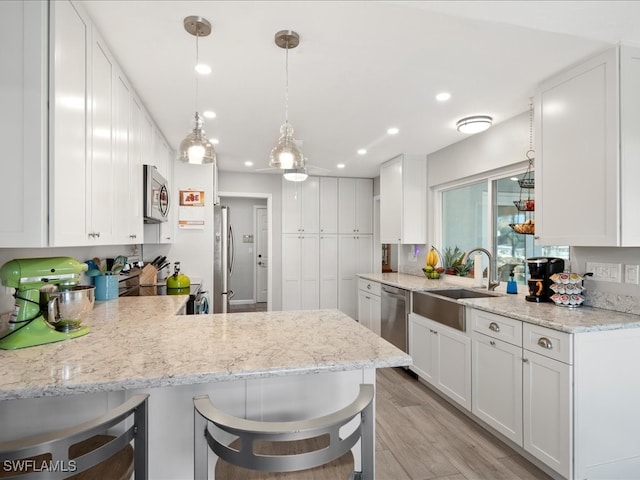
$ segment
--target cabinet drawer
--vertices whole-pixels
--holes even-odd
[[[488,312],[483,311],[472,308],[468,308],[467,313],[470,320],[472,330],[507,342],[517,346],[522,346],[522,322],[517,320]]]
[[[569,364],[573,364],[573,337],[571,334],[531,324],[525,322],[523,325],[523,348],[527,350],[532,351],[544,356]]]
[[[359,278],[358,281],[358,286],[359,290],[362,290],[368,292],[373,295],[380,296],[381,294],[381,284],[377,282],[370,281],[365,279]]]

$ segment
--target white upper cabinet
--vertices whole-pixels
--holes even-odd
[[[283,188],[282,207],[282,231],[285,233],[318,233],[319,229],[319,181],[318,177],[309,177],[303,182],[294,182],[288,181],[283,178],[282,183]]]
[[[427,243],[426,223],[427,219],[427,197],[426,156],[416,155],[401,155],[384,163],[380,170],[380,229],[381,243],[422,244]]]
[[[320,182],[319,186],[320,190],[320,203],[319,207],[320,223],[320,233],[330,234],[334,234],[338,232],[338,179],[335,177],[320,177]]]
[[[640,93],[637,87],[640,77],[640,49],[622,46],[613,48],[557,75],[540,85],[536,97],[536,204],[536,234],[540,244],[587,246],[640,246],[640,227],[635,210],[640,202],[640,191],[637,187],[637,180],[640,176],[640,145],[637,141],[637,133],[640,128]]]
[[[86,245],[90,228],[87,211],[91,185],[91,172],[87,159],[90,153],[89,132],[91,121],[88,110],[90,106],[90,92],[87,78],[89,74],[88,64],[92,49],[90,43],[91,25],[69,1],[51,3],[51,71],[49,132],[50,136],[49,170],[50,186],[50,245],[55,246]]]
[[[356,233],[363,234],[373,234],[373,183],[372,179],[338,178],[338,195],[340,207],[338,213],[338,225],[339,233],[346,234]]]
[[[47,245],[47,97],[47,73],[48,57],[47,42],[48,2],[34,2],[4,1],[0,4],[0,64],[2,68],[2,87],[0,91],[0,139],[4,151],[1,162],[0,188],[6,205],[0,211],[0,247],[41,247]]]

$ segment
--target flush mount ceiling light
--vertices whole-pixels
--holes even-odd
[[[477,115],[475,116],[471,116],[460,119],[456,124],[456,129],[462,133],[468,134],[472,134],[481,132],[489,128],[492,124],[492,117],[484,115]]]
[[[289,50],[298,46],[300,41],[299,36],[296,32],[289,30],[285,30],[275,33],[275,42],[278,47],[285,49],[285,121],[280,128],[280,136],[277,145],[272,149],[269,159],[269,166],[286,170],[295,170],[302,169],[305,165],[305,160],[303,155],[294,138],[294,130],[292,126],[288,121],[288,54]]]
[[[203,129],[203,121],[198,112],[198,75],[196,72],[196,81],[195,98],[196,102],[195,125],[193,131],[188,134],[179,146],[178,159],[186,163],[193,164],[213,164],[216,160],[216,153],[212,144],[207,138]],[[196,37],[196,65],[199,65],[199,61],[198,41],[199,37],[208,36],[211,32],[211,26],[210,22],[203,18],[198,16],[189,16],[184,19],[184,28],[190,34]]]

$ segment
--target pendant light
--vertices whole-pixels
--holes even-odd
[[[295,140],[293,127],[288,121],[288,50],[299,46],[299,36],[296,32],[289,30],[284,30],[275,33],[275,41],[276,45],[285,50],[285,74],[286,78],[285,89],[285,122],[280,128],[280,136],[277,144],[271,151],[269,159],[269,166],[286,170],[298,170],[304,168],[305,164],[305,160],[302,153]]]
[[[213,146],[205,134],[203,127],[203,121],[198,112],[198,73],[196,73],[196,87],[195,96],[196,103],[195,124],[194,128],[185,138],[180,145],[178,153],[178,159],[186,163],[193,164],[211,164],[216,162],[216,153]],[[209,36],[211,30],[211,26],[210,22],[203,18],[198,16],[189,16],[184,19],[184,27],[187,32],[196,37],[196,68],[199,64],[199,58],[198,41],[199,37]]]

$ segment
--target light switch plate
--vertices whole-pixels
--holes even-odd
[[[624,265],[624,283],[633,284],[639,284],[639,269],[640,269],[639,265]]]
[[[587,272],[593,272],[592,280],[616,283],[622,283],[622,264],[591,262],[587,262],[586,267]]]

